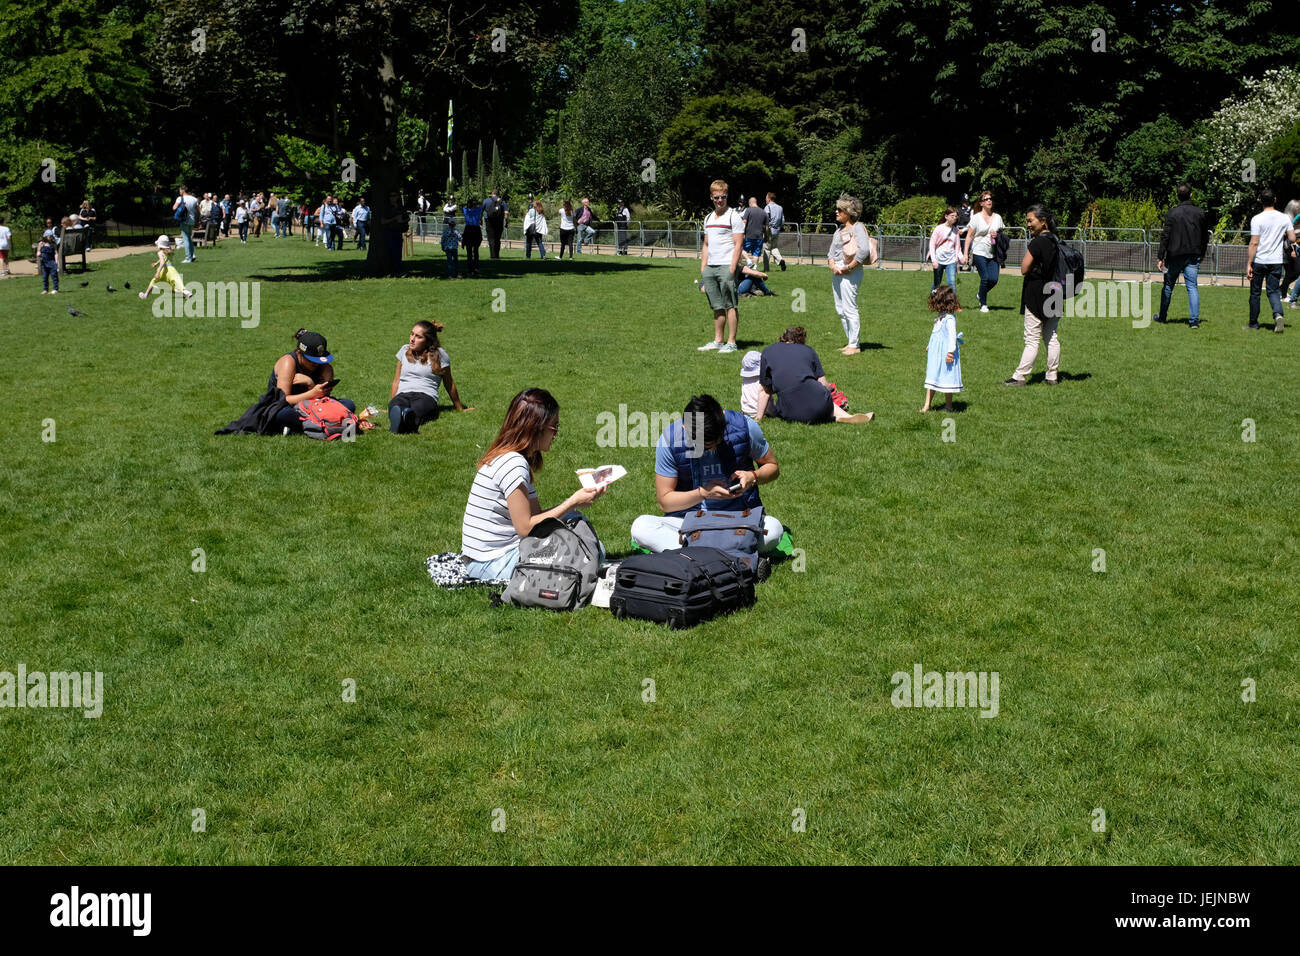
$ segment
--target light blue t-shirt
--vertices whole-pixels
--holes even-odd
[[[725,481],[729,483],[730,475],[724,472],[724,467],[716,451],[706,450],[699,460],[698,473],[701,481],[705,484],[716,481]],[[677,479],[677,469],[668,440],[668,430],[659,436],[656,448],[655,471],[657,475]],[[756,460],[768,454],[769,446],[758,423],[747,417],[746,422],[748,430],[751,457]],[[725,510],[730,504],[726,501],[719,500],[704,503],[706,510],[712,508]]]

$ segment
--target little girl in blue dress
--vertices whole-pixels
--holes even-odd
[[[943,393],[946,397],[946,411],[953,411],[952,395],[963,390],[960,356],[961,337],[956,330],[955,313],[960,307],[954,290],[948,286],[939,286],[928,298],[929,309],[937,315],[927,348],[926,393],[924,404],[920,411],[929,412],[934,393]]]

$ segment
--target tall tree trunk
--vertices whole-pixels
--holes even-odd
[[[388,211],[389,192],[397,192],[405,206],[406,197],[401,195],[403,179],[399,156],[397,132],[398,102],[401,86],[395,71],[392,50],[382,51],[373,94],[373,108],[364,113],[372,123],[364,138],[369,147],[363,158],[370,181],[372,240],[368,245],[367,272],[375,276],[393,273],[395,264],[391,259],[389,251],[393,233],[401,234],[400,226],[387,226],[382,221]],[[400,237],[394,244],[400,249]]]

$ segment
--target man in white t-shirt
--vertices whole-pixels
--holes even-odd
[[[1265,188],[1260,195],[1264,209],[1251,220],[1251,235],[1247,258],[1247,277],[1250,281],[1249,318],[1248,330],[1257,330],[1261,327],[1258,322],[1262,284],[1266,284],[1268,298],[1274,314],[1274,331],[1281,334],[1284,330],[1283,311],[1281,301],[1280,286],[1285,274],[1284,253],[1297,238],[1289,218],[1276,209],[1276,197],[1272,188]]]
[[[701,351],[717,350],[721,355],[737,352],[736,335],[738,322],[737,303],[736,272],[743,245],[744,222],[739,213],[727,207],[728,183],[717,179],[709,186],[713,209],[705,219],[701,252],[701,289],[707,296],[714,313],[715,340],[697,349]],[[728,335],[725,345],[723,339],[724,327]]]
[[[186,250],[186,255],[183,262],[187,263],[195,261],[194,249],[195,249],[192,233],[197,221],[199,201],[194,196],[190,194],[186,186],[181,185],[178,190],[179,194],[172,207],[174,212],[184,206],[184,211],[180,220],[180,224]]]

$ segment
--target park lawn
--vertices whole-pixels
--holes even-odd
[[[958,414],[921,414],[929,273],[869,272],[862,286],[863,354],[844,358],[826,270],[802,265],[771,277],[776,297],[742,301],[741,348],[761,348],[797,321],[856,410],[878,413],[870,426],[763,425],[783,469],[763,501],[794,533],[798,560],[778,564],[753,609],[679,633],[591,608],[569,615],[490,608],[484,591],[441,592],[427,579],[424,557],[459,547],[460,520],[477,458],[495,434],[510,396],[527,385],[548,387],[561,403],[562,430],[537,484],[548,507],[576,487],[573,468],[619,462],[631,472],[588,512],[610,551],[626,551],[631,520],[654,509],[652,434],[626,436],[641,447],[599,447],[601,413],[678,411],[698,391],[738,405],[740,357],[696,352],[711,331],[693,260],[598,257],[545,264],[511,252],[479,281],[441,282],[442,256],[421,248],[408,279],[365,280],[355,251],[331,255],[298,239],[202,249],[187,281],[262,281],[258,327],[230,318],[158,318],[123,285],[145,286],[151,255],[110,261],[43,298],[33,278],[0,282],[10,412],[3,425],[0,669],[103,671],[106,702],[98,720],[70,710],[0,709],[0,861],[7,863],[679,863],[1244,864],[1300,862],[1296,494],[1300,439],[1291,385],[1300,334],[1245,333],[1246,291],[1203,287],[1203,329],[1080,318],[1062,323],[1064,384],[1016,389],[1000,388],[1020,355],[1019,276],[1005,276],[986,316],[973,309],[975,276],[961,274],[964,382]],[[438,318],[467,414],[450,412],[409,438],[377,429],[352,444],[212,435],[253,401],[299,326],[324,332],[337,359],[340,395],[384,406],[398,350],[416,318]],[[924,670],[999,672],[999,711],[892,707],[892,674]],[[1187,316],[1180,288],[1172,317]]]

